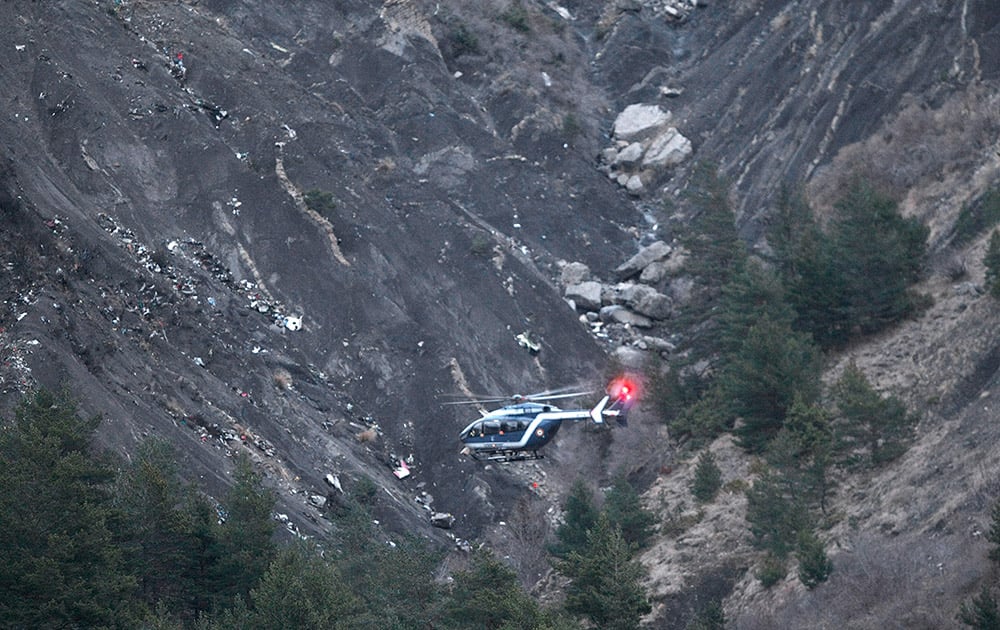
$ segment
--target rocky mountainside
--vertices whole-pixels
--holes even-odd
[[[917,319],[830,358],[831,376],[850,360],[922,415],[919,440],[902,461],[868,479],[845,479],[836,500],[842,519],[828,534],[835,577],[812,592],[793,581],[763,592],[754,579],[739,494],[728,495],[682,536],[666,537],[645,554],[658,627],[681,627],[699,593],[730,590],[726,614],[741,627],[890,627],[948,627],[958,604],[988,572],[981,533],[1000,478],[991,400],[997,387],[997,308],[980,290],[985,233],[965,244],[953,243],[956,221],[1000,180],[1000,10],[989,0],[827,3],[819,0],[482,2],[403,0],[296,3],[294,7],[252,0],[37,2],[13,0],[0,8],[0,100],[0,259],[3,263],[0,383],[6,410],[29,388],[68,386],[88,413],[103,413],[101,440],[125,456],[145,437],[160,436],[175,444],[188,474],[212,494],[225,486],[233,452],[248,452],[279,490],[289,530],[316,536],[330,530],[322,505],[370,477],[380,489],[377,511],[389,527],[445,542],[487,541],[513,559],[528,584],[545,572],[537,550],[568,484],[583,473],[600,486],[621,466],[646,487],[650,507],[680,504],[690,474],[652,409],[639,412],[627,431],[564,430],[540,463],[507,467],[475,463],[460,454],[457,434],[475,412],[441,405],[451,394],[531,392],[571,384],[600,388],[612,365],[671,351],[672,309],[692,290],[675,242],[688,218],[672,209],[694,163],[713,160],[730,180],[740,233],[755,251],[767,254],[766,227],[782,188],[802,189],[822,216],[847,180],[861,172],[931,227],[931,259],[922,288],[935,304]],[[728,480],[749,479],[749,463],[725,439],[716,444]],[[430,512],[453,514],[452,530],[431,527]],[[537,355],[517,343],[523,331],[541,344]],[[393,476],[403,458],[411,476]]]

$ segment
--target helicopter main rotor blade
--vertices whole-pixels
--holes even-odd
[[[577,392],[569,392],[560,394],[542,395],[531,395],[523,397],[527,400],[536,401],[542,401],[562,399],[573,398],[593,394],[593,391],[579,391]]]

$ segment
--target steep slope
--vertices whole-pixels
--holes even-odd
[[[124,452],[149,433],[175,440],[195,477],[221,478],[225,453],[241,447],[225,436],[244,432],[273,445],[273,457],[249,447],[285,486],[300,521],[318,516],[305,496],[326,493],[326,474],[374,475],[393,498],[386,503],[430,529],[414,497],[427,490],[437,509],[461,515],[455,533],[468,538],[497,518],[511,493],[525,493],[507,474],[473,465],[458,455],[457,435],[469,410],[440,407],[439,393],[460,393],[460,384],[487,392],[535,391],[556,385],[596,382],[604,365],[601,350],[552,287],[557,255],[585,258],[596,268],[612,265],[633,247],[621,228],[636,212],[574,150],[561,148],[554,167],[519,155],[451,76],[419,14],[398,14],[408,3],[315,5],[300,12],[273,13],[268,3],[13,3],[2,13],[3,27],[11,35],[2,60],[8,116],[3,120],[6,208],[10,265],[31,264],[8,284],[5,335],[23,347],[26,385],[70,385],[88,411],[106,413],[104,438]],[[517,345],[514,336],[529,327],[544,341],[544,366]],[[415,475],[403,485],[389,475],[392,460],[413,454]],[[314,190],[325,194],[324,215],[304,205],[302,194]],[[553,186],[545,168],[563,170],[566,187]],[[355,435],[377,426],[378,440],[360,444]],[[520,240],[521,234],[548,247],[536,255]],[[41,240],[36,251],[21,249],[21,240]]]
[[[912,579],[913,600],[883,597],[911,610],[910,627],[952,624],[951,608],[986,571],[965,522],[980,528],[996,478],[987,404],[996,385],[996,316],[988,298],[952,287],[952,259],[964,259],[970,282],[981,283],[983,236],[966,246],[950,243],[959,211],[998,183],[1000,12],[989,0],[825,3],[818,0],[744,0],[732,3],[596,2],[302,2],[292,9],[257,0],[15,2],[2,9],[0,153],[0,258],[4,266],[0,341],[5,409],[29,387],[69,385],[86,411],[105,414],[100,439],[124,455],[151,434],[173,441],[189,475],[215,493],[225,484],[230,454],[246,450],[270,476],[294,527],[311,534],[330,528],[309,496],[339,496],[323,479],[336,474],[348,492],[365,475],[379,483],[379,516],[396,529],[444,539],[415,498],[458,516],[453,536],[490,539],[517,561],[527,582],[545,568],[537,548],[565,486],[581,473],[600,483],[620,465],[650,487],[649,501],[685,495],[686,464],[665,475],[675,455],[654,414],[639,415],[627,433],[562,432],[541,465],[503,468],[472,463],[458,454],[457,432],[469,418],[440,401],[463,390],[509,394],[575,383],[600,386],[612,344],[594,337],[561,298],[560,262],[581,261],[605,281],[651,231],[668,241],[685,229],[686,216],[668,214],[665,203],[684,188],[689,163],[661,173],[642,195],[632,198],[597,168],[615,117],[627,104],[659,104],[693,143],[695,160],[713,160],[730,179],[743,236],[765,256],[767,218],[782,187],[802,188],[824,213],[847,178],[862,172],[932,227],[932,260],[924,287],[937,301],[921,318],[831,359],[832,371],[853,358],[877,384],[924,412],[920,441],[903,461],[871,479],[848,480],[838,498],[844,518],[827,534],[832,546],[907,551],[866,556]],[[793,581],[772,592],[755,587],[742,528],[741,496],[732,495],[685,537],[665,539],[646,554],[659,623],[685,619],[703,589],[730,595],[726,608],[742,627],[832,623],[877,605],[846,597],[861,553],[833,555],[837,572],[829,584],[807,593]],[[905,567],[939,553],[956,554],[956,573],[925,574]],[[729,479],[746,479],[748,463],[723,441]],[[513,337],[527,329],[543,341],[537,358],[518,346]],[[413,477],[400,481],[390,474],[396,460],[413,455]],[[931,591],[938,614],[908,604]],[[672,19],[666,6],[683,8],[684,20]],[[667,322],[656,335],[684,333]],[[807,617],[819,605],[830,618]]]

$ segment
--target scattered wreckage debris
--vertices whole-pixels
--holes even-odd
[[[455,522],[455,518],[451,513],[443,512],[433,512],[430,518],[433,526],[444,529],[451,529]]]
[[[532,335],[529,331],[525,331],[515,336],[515,339],[520,347],[527,349],[532,355],[537,355],[541,349],[541,344]]]
[[[265,294],[256,283],[243,279],[237,281],[230,270],[209,251],[203,242],[191,238],[167,240],[165,250],[176,258],[195,262],[228,289],[243,297],[250,309],[270,316],[274,325],[278,328],[294,332],[303,329],[303,315],[290,313],[281,302]],[[201,283],[193,276],[185,274],[177,267],[139,241],[133,231],[123,226],[108,214],[101,212],[98,216],[98,225],[108,233],[117,237],[120,245],[135,258],[140,265],[149,272],[167,278],[176,292],[201,303],[197,289]],[[204,301],[210,306],[214,306],[214,298],[209,297]],[[153,302],[162,302],[162,296]]]

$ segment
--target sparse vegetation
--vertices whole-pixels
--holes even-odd
[[[953,243],[957,245],[965,244],[992,227],[1000,223],[1000,188],[993,188],[973,202],[963,206],[956,221],[954,229]]]
[[[327,218],[331,218],[333,216],[337,206],[336,200],[332,193],[317,189],[311,189],[303,195],[304,202],[308,208]]]
[[[699,455],[695,469],[694,477],[691,484],[691,491],[696,500],[701,503],[708,503],[714,500],[722,486],[722,474],[711,451],[706,449]]]
[[[470,247],[470,251],[474,256],[481,257],[488,257],[492,254],[493,248],[493,242],[487,234],[481,232],[477,232],[473,235]]]
[[[802,584],[811,589],[827,580],[834,567],[826,554],[822,541],[810,530],[804,530],[799,533],[796,554],[799,562],[798,575]]]
[[[522,33],[528,33],[531,29],[529,22],[529,18],[528,11],[519,0],[514,0],[500,16],[502,21],[512,28]]]
[[[1000,564],[1000,501],[996,501],[991,511],[991,519],[990,528],[986,536],[986,538],[993,546],[989,554],[990,559]]]
[[[478,38],[465,24],[458,24],[449,32],[447,40],[451,50],[452,57],[457,58],[466,55],[472,55],[479,54],[481,50]]]
[[[1000,298],[1000,230],[994,230],[989,240],[983,262],[986,269],[985,280],[987,291],[995,298]]]
[[[983,586],[979,594],[970,600],[962,604],[957,618],[963,624],[977,630],[1000,630],[1000,606],[991,589],[987,586]]]

